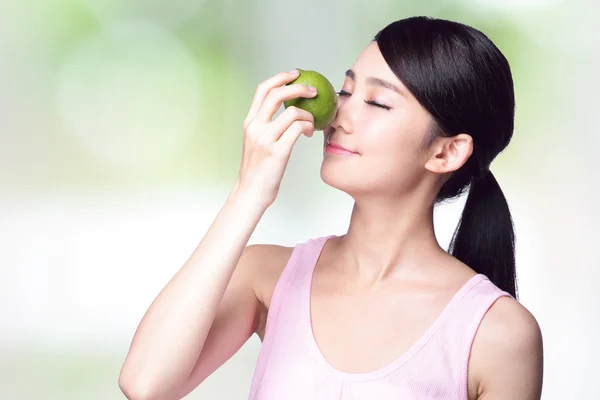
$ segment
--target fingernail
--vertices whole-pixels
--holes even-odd
[[[309,91],[313,92],[317,92],[317,89],[315,87],[309,86],[308,87]]]
[[[291,74],[297,74],[298,72],[298,70],[296,69],[294,69],[288,72]]]

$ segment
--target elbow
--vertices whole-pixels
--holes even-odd
[[[146,379],[141,379],[138,377],[129,375],[122,370],[119,376],[118,383],[120,389],[128,400],[172,400],[172,398],[168,397],[163,394],[159,394],[152,386],[151,382]]]
[[[148,389],[131,379],[127,378],[123,372],[120,373],[118,383],[120,389],[125,396],[129,400],[147,400],[151,399]]]

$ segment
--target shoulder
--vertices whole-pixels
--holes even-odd
[[[473,377],[477,385],[478,398],[493,399],[507,398],[528,400],[539,399],[541,394],[543,367],[543,355],[542,334],[538,322],[528,309],[512,297],[505,296],[499,298],[490,308],[482,320],[472,345],[471,355],[469,362],[469,375]]]
[[[253,290],[255,296],[259,304],[259,311],[258,320],[255,331],[260,339],[263,340],[265,332],[267,316],[271,300],[276,284],[292,254],[294,247],[290,247],[272,244],[254,244],[246,247],[244,254],[248,261],[244,264],[248,266],[247,275]]]
[[[249,257],[250,262],[246,264],[252,266],[248,272],[256,296],[262,306],[268,309],[273,291],[276,284],[292,254],[294,247],[290,247],[273,244],[254,244],[247,247],[245,251],[245,256]]]

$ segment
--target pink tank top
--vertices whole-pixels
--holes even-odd
[[[274,289],[266,323],[265,334],[253,378],[249,400],[358,400],[366,399],[389,400],[428,399],[467,400],[467,368],[471,345],[480,322],[487,311],[498,298],[511,295],[501,290],[482,274],[474,276],[460,288],[435,321],[417,341],[401,356],[383,368],[367,373],[345,373],[334,368],[324,357],[317,345],[312,332],[309,310],[310,292],[314,268],[326,241],[336,235],[311,239],[296,245]]]

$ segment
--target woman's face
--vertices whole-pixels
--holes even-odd
[[[380,52],[376,42],[372,42],[361,53],[351,69],[347,71],[338,101],[337,113],[330,127],[324,129],[324,144],[327,140],[359,153],[353,155],[324,153],[324,159],[321,168],[321,176],[324,182],[350,194],[391,195],[401,194],[413,189],[423,177],[428,156],[422,149],[426,134],[430,131],[431,117],[390,69]],[[373,102],[381,106],[366,103]]]

